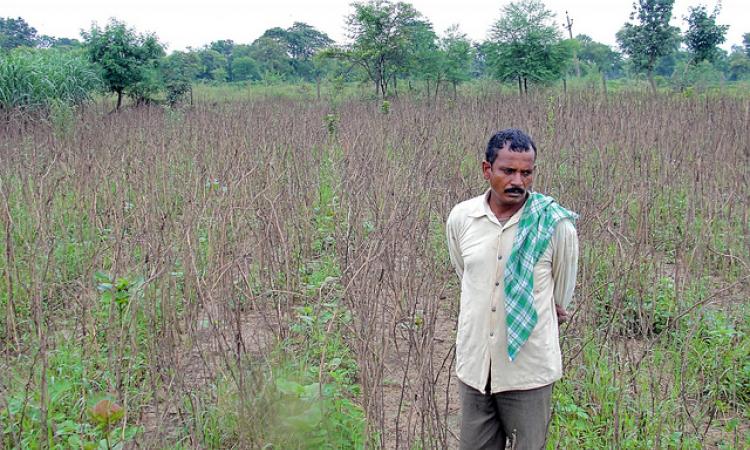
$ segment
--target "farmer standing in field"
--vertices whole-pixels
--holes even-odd
[[[578,216],[559,205],[550,197],[531,191],[538,149],[529,136],[517,128],[498,131],[489,141],[481,168],[490,188],[483,194],[460,203],[453,208],[447,220],[447,234],[450,259],[461,281],[461,295],[456,347],[457,367],[462,414],[461,449],[504,449],[509,438],[513,448],[537,450],[544,447],[551,413],[552,384],[563,376],[557,324],[567,319],[566,309],[572,297],[577,270],[578,242],[574,221]]]

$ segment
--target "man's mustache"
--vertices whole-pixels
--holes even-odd
[[[504,191],[505,193],[514,194],[516,193],[521,194],[525,193],[525,189],[516,187],[512,187],[505,190]]]

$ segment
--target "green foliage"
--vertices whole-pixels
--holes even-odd
[[[627,286],[618,290],[616,286],[610,285],[595,297],[594,301],[600,328],[611,327],[616,335],[630,337],[646,337],[658,335],[674,327],[674,320],[677,314],[677,299],[673,280],[668,277],[660,277],[655,283],[645,286],[640,286],[640,290],[633,286]],[[601,275],[605,276],[607,269],[601,266]],[[642,278],[647,279],[645,273]]]
[[[76,449],[97,448],[122,448],[124,443],[131,442],[141,432],[141,428],[122,421],[125,410],[105,393],[112,375],[101,369],[106,365],[106,353],[83,352],[83,347],[71,340],[63,339],[61,345],[50,352],[47,373],[47,415],[50,434],[46,439],[40,435],[41,410],[39,389],[25,392],[26,381],[22,377],[22,370],[12,380],[11,388],[6,394],[4,406],[0,411],[0,444],[12,449],[14,442],[25,448],[39,448],[43,447]],[[40,365],[32,365],[30,369],[34,375],[32,382],[40,378]],[[111,433],[116,425],[119,432]]]
[[[295,446],[301,445],[305,448],[320,448],[324,446],[334,448],[359,448],[363,445],[365,420],[362,409],[350,399],[360,391],[356,384],[357,363],[346,342],[342,333],[344,326],[351,322],[351,316],[340,309],[337,303],[300,307],[298,320],[291,328],[292,334],[288,346],[295,349],[295,359],[289,368],[294,370],[284,378],[276,379],[276,388],[280,398],[276,401],[281,408],[279,412],[279,430],[283,439]],[[323,384],[319,381],[321,373],[332,382]]]
[[[261,75],[264,79],[276,76],[282,79],[288,79],[293,77],[294,71],[291,60],[288,55],[284,44],[274,39],[267,37],[259,37],[251,46],[248,52],[248,56],[259,63]]]
[[[82,47],[82,43],[76,39],[63,37],[59,38],[53,37],[51,36],[44,35],[39,38],[38,43],[38,47],[43,48],[77,49]]]
[[[72,136],[75,129],[75,121],[76,121],[74,108],[61,102],[55,102],[50,106],[49,119],[53,126],[55,136],[59,139]]]
[[[161,76],[166,90],[166,98],[168,103],[173,106],[179,102],[186,94],[192,91],[191,81],[197,77],[201,68],[199,59],[197,54],[193,52],[184,52],[176,51],[161,60],[160,65]]]
[[[729,57],[727,66],[728,76],[727,78],[732,81],[750,80],[750,58],[740,47],[734,46]]]
[[[699,319],[697,331],[687,345],[691,352],[688,371],[684,376],[689,379],[693,377],[702,382],[701,386],[704,392],[714,398],[720,403],[732,404],[741,408],[750,406],[750,317],[745,311],[745,317],[736,322],[721,312],[709,311]]]
[[[326,34],[303,22],[294,22],[294,24],[286,30],[283,38],[287,45],[291,57],[296,60],[308,60],[321,49],[333,44],[333,40],[329,38]]]
[[[277,27],[269,29],[251,44],[238,44],[228,39],[215,41],[198,50],[189,50],[186,54],[198,59],[198,71],[192,76],[196,79],[221,82],[250,81],[297,80],[301,79],[311,81],[320,75],[313,59],[320,49],[333,43],[328,36],[309,25],[301,22],[295,22],[291,27],[284,29]]]
[[[22,17],[15,18],[4,18],[0,17],[0,49],[12,49],[18,47],[35,47],[38,41],[37,30],[29,25]]]
[[[560,79],[572,57],[572,47],[570,43],[561,40],[561,33],[554,23],[554,14],[539,0],[519,0],[508,4],[502,10],[502,16],[492,27],[490,41],[486,49],[488,62],[494,77],[503,80],[517,80],[521,89],[522,82],[526,89],[526,81],[547,82]]]
[[[133,84],[127,91],[128,95],[135,100],[136,105],[150,104],[155,101],[164,87],[164,83],[159,70],[157,60],[143,68],[141,80]],[[189,86],[170,84],[171,89],[167,93],[173,97],[180,93],[184,94],[188,91]]]
[[[611,78],[621,76],[622,72],[622,66],[621,55],[609,46],[595,41],[590,37],[586,35],[579,35],[575,38],[579,45],[577,52],[577,56],[585,68],[589,68],[607,76]]]
[[[419,80],[438,81],[442,78],[443,66],[443,53],[438,51],[437,37],[430,24],[426,22],[419,22],[414,24],[412,31],[411,44],[406,48],[406,52],[404,56],[405,62],[405,66],[403,70],[403,74],[408,74],[413,79]]]
[[[688,62],[679,62],[674,69],[672,79],[675,84],[680,87],[688,86],[692,86],[700,90],[704,90],[711,86],[715,86],[719,84],[723,81],[724,77],[721,71],[707,61],[703,61],[698,64],[688,64]]]
[[[309,81],[316,79],[321,75],[320,70],[322,66],[315,64],[313,57],[323,49],[332,45],[334,41],[326,34],[303,22],[295,22],[291,27],[284,29],[278,27],[267,30],[260,38],[266,38],[276,42],[284,48],[293,70],[294,76]],[[259,64],[264,64],[265,60],[258,60]]]
[[[353,383],[356,372],[356,362],[339,334],[339,327],[345,325],[349,317],[342,318],[335,313],[336,306],[330,305],[320,310],[311,306],[300,308],[297,322],[292,326],[290,339],[283,344],[271,363],[273,370],[251,375],[252,385],[247,388],[248,392],[240,393],[232,380],[217,381],[217,399],[215,405],[208,408],[197,420],[203,431],[204,445],[210,448],[224,448],[238,445],[255,448],[294,448],[307,449],[330,448],[363,448],[365,439],[365,417],[362,408],[351,399],[359,390]],[[287,354],[293,350],[293,356]]]
[[[656,87],[653,77],[654,68],[660,58],[676,50],[680,40],[678,28],[670,25],[674,0],[638,0],[634,5],[634,10],[631,14],[630,20],[638,19],[636,25],[629,22],[616,34],[618,44],[629,57],[632,65],[639,72],[647,72],[653,93],[655,93]]]
[[[101,67],[102,77],[109,91],[118,94],[117,109],[121,106],[123,93],[129,90],[137,100],[142,101],[149,97],[143,97],[153,92],[154,72],[158,60],[164,53],[163,47],[154,34],[139,34],[123,22],[111,19],[103,30],[95,23],[88,32],[83,32],[82,35],[86,43],[90,59]]]
[[[366,3],[356,2],[352,4],[355,11],[347,17],[348,34],[352,42],[347,48],[331,55],[346,60],[361,68],[375,87],[378,95],[385,97],[390,93],[389,88],[397,75],[404,72],[408,63],[408,56],[413,49],[419,32],[432,27],[410,3],[382,0],[371,0]]]
[[[382,101],[380,109],[383,114],[389,114],[391,108],[391,104],[388,100],[384,100]]]
[[[226,67],[227,63],[226,56],[214,50],[208,48],[204,48],[196,52],[197,57],[199,61],[199,69],[196,75],[197,79],[209,81],[226,81],[227,72]]]
[[[233,68],[233,64],[235,44],[233,40],[227,39],[214,41],[206,45],[205,49],[214,52],[214,56],[217,54],[221,56],[214,59],[222,65],[214,69],[218,76],[217,81],[234,81]]]
[[[101,81],[95,69],[80,52],[75,52],[52,49],[45,50],[17,49],[4,55],[0,60],[0,110],[22,109],[27,110],[46,110],[54,104],[79,105],[89,100],[94,91],[99,88]]]
[[[144,277],[138,276],[133,278],[125,277],[114,278],[102,271],[97,271],[94,276],[97,283],[97,289],[101,294],[101,301],[106,307],[113,303],[117,306],[121,314],[127,308],[134,297],[141,294],[144,286]]]
[[[453,26],[446,30],[445,35],[440,40],[440,49],[444,53],[443,66],[444,75],[445,79],[453,85],[455,94],[456,89],[459,84],[469,80],[471,77],[471,66],[474,59],[475,52],[466,34],[459,31],[457,26]]]
[[[252,58],[248,56],[246,57],[239,57],[233,60],[233,72],[234,80],[239,81],[256,81],[261,79],[260,65]]]
[[[733,406],[741,411],[747,407],[750,382],[750,340],[747,316],[733,319],[721,312],[709,311],[690,319],[684,320],[673,330],[671,339],[661,339],[652,343],[645,349],[639,349],[645,342],[620,340],[605,336],[584,336],[580,368],[556,383],[554,393],[554,412],[550,429],[550,440],[563,448],[674,448],[699,449],[706,447],[705,434],[696,433],[692,435],[683,432],[685,424],[680,420],[681,397],[692,398],[701,407],[693,415],[723,413]],[[641,355],[636,365],[629,365],[617,356],[617,346],[626,346]],[[724,441],[725,448],[743,448],[737,428],[737,417],[727,423],[726,436],[735,436],[735,444]],[[673,378],[675,387],[664,392],[665,396],[654,404],[651,399],[664,388],[655,378],[662,380]]]
[[[689,14],[685,19],[688,25],[688,30],[685,32],[684,39],[687,46],[692,55],[692,63],[698,63],[705,61],[713,61],[717,55],[717,46],[723,43],[726,39],[725,35],[729,27],[728,25],[717,25],[716,18],[719,12],[719,7],[718,5],[710,15],[705,6],[700,5],[696,7],[690,7]]]
[[[337,114],[329,113],[324,118],[324,122],[330,138],[335,138],[339,124],[340,118]]]

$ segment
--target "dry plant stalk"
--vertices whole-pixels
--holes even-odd
[[[428,105],[403,98],[393,103],[387,115],[372,104],[350,101],[333,112],[328,104],[273,100],[197,106],[182,112],[143,107],[108,116],[93,107],[80,114],[74,133],[57,137],[47,125],[0,123],[3,312],[0,339],[8,375],[20,355],[34,355],[43,377],[28,377],[29,390],[41,392],[42,418],[47,408],[47,355],[65,338],[79,346],[84,367],[96,348],[107,347],[106,369],[113,375],[110,389],[127,414],[124,423],[144,425],[146,432],[139,438],[146,446],[170,443],[181,426],[189,432],[189,446],[201,447],[206,438],[195,420],[218,396],[212,382],[230,379],[248,417],[263,413],[252,407],[258,381],[248,367],[268,364],[273,345],[286,336],[298,305],[318,301],[307,292],[299,269],[315,258],[315,206],[325,149],[331,150],[336,192],[335,254],[342,273],[342,303],[354,317],[346,336],[357,357],[361,395],[356,400],[366,411],[369,432],[387,448],[446,448],[456,446],[457,401],[453,375],[453,344],[458,301],[457,283],[444,254],[443,222],[453,204],[484,191],[479,165],[486,140],[494,130],[516,125],[533,135],[540,149],[536,187],[579,213],[582,257],[573,323],[565,330],[565,368],[571,375],[584,367],[584,348],[594,337],[613,340],[616,385],[635,395],[640,388],[635,379],[646,371],[654,382],[649,394],[652,405],[667,398],[676,381],[645,361],[660,337],[652,331],[655,311],[641,303],[631,328],[622,331],[623,313],[632,298],[644,298],[664,276],[672,280],[678,301],[697,277],[713,276],[712,294],[702,304],[678,304],[674,317],[689,316],[748,290],[749,254],[750,152],[745,134],[748,106],[747,99],[656,97],[612,93],[606,99],[580,92],[566,97],[467,97]],[[100,312],[101,295],[91,277],[99,269],[118,277],[143,276],[144,288],[122,310],[113,302],[103,317]],[[682,431],[706,434],[716,413],[709,398],[683,388],[680,400]],[[263,430],[248,428],[235,437],[236,445],[257,445]],[[83,256],[73,261],[59,254],[62,242]],[[595,300],[612,291],[611,307],[604,313]],[[334,136],[325,126],[328,113],[339,118]],[[726,310],[748,306],[725,303]],[[610,348],[597,347],[603,359]]]

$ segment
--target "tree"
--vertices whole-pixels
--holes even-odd
[[[316,64],[312,59],[314,55],[322,49],[332,45],[334,41],[326,34],[303,22],[295,22],[291,27],[284,29],[277,27],[266,30],[261,37],[275,41],[284,48],[290,60],[289,62],[292,66],[297,76],[306,80],[318,80],[318,74],[316,72]]]
[[[638,72],[646,72],[650,85],[652,93],[656,94],[656,85],[654,79],[654,70],[660,58],[676,50],[679,43],[679,28],[669,25],[671,19],[674,0],[638,0],[634,5],[634,10],[630,16],[630,20],[637,20],[637,24],[626,23],[616,36],[619,46],[628,55],[633,66]]]
[[[83,45],[79,40],[71,38],[57,38],[53,36],[43,35],[37,39],[37,47],[44,48],[79,48]]]
[[[233,70],[233,53],[235,45],[232,39],[225,39],[211,42],[207,47],[209,49],[222,55],[224,64],[223,68],[224,70],[224,76],[222,81],[234,81]]]
[[[166,90],[166,95],[168,103],[172,106],[179,102],[184,95],[190,93],[192,102],[192,82],[196,77],[201,69],[201,64],[198,55],[194,52],[186,52],[176,51],[161,60],[161,74]]]
[[[750,58],[743,47],[737,46],[733,46],[732,51],[728,59],[728,81],[736,81],[750,79]]]
[[[292,58],[292,63],[298,76],[307,80],[315,80],[319,87],[321,71],[326,65],[312,59],[321,50],[332,45],[335,42],[326,34],[305,23],[299,22],[295,22],[287,31],[286,38],[288,51]]]
[[[746,54],[750,59],[750,33],[744,33],[743,36],[743,41],[744,49]]]
[[[579,42],[578,56],[580,61],[611,78],[620,75],[622,70],[622,59],[620,53],[605,44],[595,41],[590,37],[586,35],[578,35],[575,39]]]
[[[36,46],[38,37],[36,28],[31,27],[23,18],[19,17],[15,19],[11,18],[0,18],[0,48],[5,49],[10,49],[23,46],[30,47]]]
[[[719,25],[715,22],[721,6],[716,6],[710,15],[705,6],[700,5],[689,9],[689,15],[683,18],[687,22],[688,28],[684,35],[684,39],[687,49],[686,55],[680,55],[680,51],[671,55],[685,56],[681,62],[682,70],[672,72],[672,78],[676,80],[681,91],[689,84],[711,84],[720,77],[720,69],[711,66],[721,54],[718,45],[724,42],[726,33],[729,27],[725,25]]]
[[[420,22],[415,25],[409,42],[399,60],[394,61],[397,65],[403,67],[403,70],[397,70],[394,82],[401,74],[413,79],[425,81],[428,102],[432,92],[430,84],[434,82],[434,94],[436,98],[443,78],[443,59],[444,54],[439,50],[437,42],[437,36],[428,22]]]
[[[334,58],[329,57],[327,53],[327,49],[320,49],[311,59],[313,70],[312,72],[314,80],[316,84],[316,91],[317,99],[321,100],[321,85],[324,78],[329,78],[334,77],[338,82],[342,81],[344,77],[341,73],[346,71],[342,66],[342,62]]]
[[[471,67],[471,77],[478,78],[487,76],[489,71],[488,66],[489,55],[492,53],[493,47],[492,43],[486,40],[485,42],[475,43],[472,49],[474,55]]]
[[[488,62],[495,76],[500,79],[508,80],[517,79],[520,94],[528,91],[528,81],[547,82],[561,78],[566,66],[572,57],[572,47],[570,42],[562,41],[560,31],[554,24],[554,14],[539,0],[518,0],[510,3],[502,8],[502,17],[492,26],[488,49]]]
[[[685,32],[684,39],[688,49],[691,54],[691,64],[697,64],[703,61],[713,62],[717,54],[717,47],[727,40],[725,36],[729,27],[726,25],[717,25],[716,18],[719,12],[719,6],[717,6],[711,14],[708,13],[705,6],[700,5],[696,7],[690,7],[689,14],[685,19],[688,24],[688,30]]]
[[[621,59],[620,54],[607,45],[595,41],[590,37],[586,35],[577,35],[576,40],[579,44],[577,55],[580,62],[587,66],[595,69],[600,75],[602,79],[602,88],[606,94],[607,89],[607,77],[616,76],[621,69]]]
[[[294,70],[289,56],[283,43],[274,38],[261,36],[253,42],[248,51],[248,56],[258,63],[259,67],[259,71],[264,79],[279,77],[284,78],[288,78],[294,74]]]
[[[474,59],[474,52],[470,41],[465,34],[460,32],[456,24],[446,30],[445,35],[440,41],[440,48],[444,55],[443,63],[444,67],[445,79],[453,85],[454,99],[457,94],[457,86],[461,83],[470,79],[471,75],[472,63]]]
[[[252,58],[248,56],[240,56],[233,59],[233,76],[235,81],[256,81],[261,79],[260,68],[258,63]]]
[[[197,53],[201,68],[196,76],[198,79],[205,80],[226,81],[227,75],[226,67],[227,63],[226,58],[223,54],[209,48],[201,48]]]
[[[369,80],[373,82],[377,96],[387,97],[391,83],[395,81],[396,75],[406,70],[405,63],[418,28],[428,23],[416,9],[409,3],[384,0],[371,0],[366,3],[360,2],[353,3],[354,11],[347,19],[348,36],[352,42],[342,50],[328,54],[348,61],[364,70]]]
[[[291,57],[296,60],[309,60],[315,53],[321,49],[332,45],[334,41],[326,34],[303,22],[295,22],[291,27],[287,29],[285,39],[287,43],[289,52]]]
[[[109,91],[117,94],[117,111],[121,106],[123,94],[126,90],[134,88],[140,83],[152,81],[152,73],[159,58],[164,55],[164,50],[162,45],[154,34],[139,34],[123,22],[111,19],[102,31],[95,23],[88,32],[82,32],[82,36],[86,44],[90,60],[101,67],[102,77]]]

